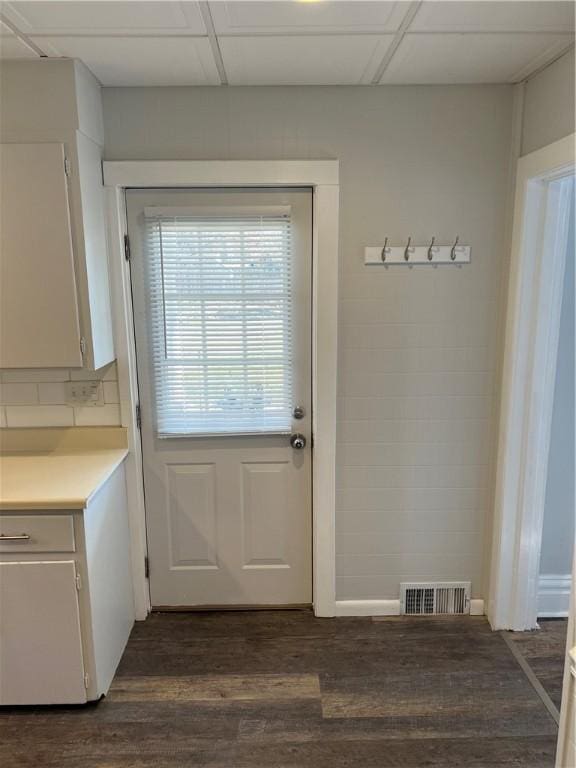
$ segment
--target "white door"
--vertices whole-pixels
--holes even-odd
[[[151,596],[152,606],[239,606],[308,604],[312,601],[311,524],[311,190],[128,190],[127,201],[141,416]]]

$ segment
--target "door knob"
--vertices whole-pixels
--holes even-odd
[[[299,433],[293,433],[290,438],[290,443],[292,448],[298,450],[303,449],[306,445],[306,440],[305,436]]]

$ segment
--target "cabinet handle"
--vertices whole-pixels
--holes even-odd
[[[29,540],[31,536],[25,533],[21,534],[11,535],[4,534],[0,534],[0,541],[16,541]]]

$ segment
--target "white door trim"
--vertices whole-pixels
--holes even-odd
[[[556,768],[572,768],[576,763],[576,563],[572,573],[572,585],[569,614],[561,707],[560,712],[559,730],[556,754]]]
[[[312,305],[313,501],[313,603],[316,616],[335,616],[335,484],[338,271],[339,161],[107,161],[103,163],[104,183],[107,188],[110,222],[110,267],[121,404],[122,424],[128,428],[130,454],[126,468],[129,504],[134,587],[137,619],[145,618],[150,608],[148,587],[144,569],[146,538],[140,437],[136,426],[135,413],[138,395],[129,268],[125,259],[123,238],[127,231],[125,216],[124,189],[132,187],[146,188],[175,187],[288,187],[313,187]]]
[[[495,498],[491,571],[487,614],[493,629],[528,630],[536,627],[539,566],[559,331],[562,289],[565,264],[565,247],[554,247],[555,242],[565,244],[567,221],[556,230],[548,242],[543,242],[543,207],[548,182],[574,173],[575,153],[574,134],[519,159],[518,163],[504,355]]]
[[[555,618],[568,617],[569,613],[571,590],[571,584],[572,578],[571,574],[563,574],[557,575],[542,574],[539,576],[538,597],[538,618]]]

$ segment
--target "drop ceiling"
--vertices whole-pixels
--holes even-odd
[[[58,2],[46,1],[0,2],[0,56],[4,58],[71,57],[82,59],[104,86],[237,85],[338,85],[512,83],[520,81],[555,59],[574,43],[574,2],[536,1],[464,0],[409,2],[325,0],[311,2],[277,0],[196,2],[92,0]]]

